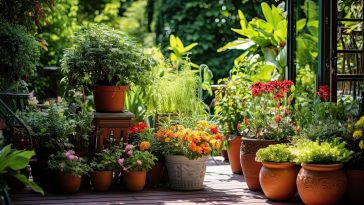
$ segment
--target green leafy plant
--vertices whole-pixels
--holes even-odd
[[[170,34],[169,42],[170,46],[167,48],[172,51],[173,51],[170,55],[170,60],[174,63],[175,63],[178,70],[178,65],[180,61],[183,61],[183,57],[185,57],[186,53],[193,49],[194,47],[198,45],[198,43],[192,43],[186,46],[185,46],[181,40],[177,35],[177,37],[172,34],[171,36]],[[198,68],[199,66],[191,62],[190,61],[190,65],[193,67]]]
[[[141,151],[137,149],[131,144],[127,144],[123,153],[122,157],[120,157],[117,161],[119,165],[118,168],[124,171],[130,172],[139,171],[148,171],[152,169],[152,165],[153,167],[157,159],[154,155],[147,151]]]
[[[133,83],[137,84],[144,83],[148,80],[143,74],[146,71],[150,69],[153,63],[152,59],[144,53],[143,49],[130,37],[126,34],[103,24],[94,24],[87,27],[83,27],[80,31],[76,33],[75,42],[73,47],[66,49],[62,61],[62,70],[66,77],[66,80],[72,85],[78,86],[105,85],[129,85]]]
[[[303,138],[294,141],[294,150],[293,154],[297,155],[297,163],[318,164],[330,164],[343,163],[349,161],[352,156],[353,152],[347,149],[345,142],[340,142],[337,139],[330,142],[324,141],[323,142],[317,141],[313,141]]]
[[[93,171],[112,171],[116,169],[117,167],[117,162],[120,157],[122,154],[121,150],[117,148],[112,148],[114,149],[108,149],[102,150],[102,152],[101,153],[97,153],[93,160],[91,161],[90,166]]]
[[[87,173],[91,170],[85,160],[81,158],[76,156],[74,151],[72,150],[68,150],[64,152],[59,152],[55,155],[51,156],[51,158],[48,162],[48,165],[50,169],[56,171],[64,173],[71,174],[77,176],[82,176],[82,175]]]
[[[277,144],[275,145],[269,145],[268,147],[260,149],[258,151],[256,154],[256,161],[261,162],[293,162],[295,158],[295,157],[292,153],[292,148],[290,145],[286,144]]]
[[[20,173],[20,170],[25,168],[28,164],[31,158],[31,157],[35,155],[35,151],[25,151],[13,150],[11,149],[11,145],[7,145],[0,150],[0,187],[2,188],[6,187],[6,182],[5,178],[6,176],[10,176],[15,178],[24,184],[29,186],[35,191],[40,193],[44,196],[44,191],[37,184],[32,181],[28,180],[28,178],[24,175]]]
[[[0,90],[13,90],[17,91],[17,88],[15,87],[14,82],[19,81],[22,77],[34,75],[34,71],[38,63],[40,55],[40,48],[37,41],[35,39],[31,34],[27,33],[27,30],[23,27],[18,25],[14,25],[5,21],[0,18],[0,52],[2,56],[0,60]]]

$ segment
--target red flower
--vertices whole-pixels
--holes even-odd
[[[241,126],[239,122],[237,125],[237,130],[240,131]]]
[[[128,132],[129,134],[140,133],[144,132],[148,126],[147,125],[147,124],[143,122],[139,122],[138,124],[134,125],[128,129]]]
[[[328,92],[330,92],[329,87],[328,85],[322,85],[324,86],[319,86],[319,91],[315,93],[318,95],[319,95],[320,99],[324,101],[328,101],[330,97],[330,93]]]
[[[213,127],[209,129],[211,130],[210,131],[214,134],[218,133],[218,128],[217,127]]]
[[[244,122],[248,127],[249,123],[248,119],[245,115],[244,117]]]
[[[280,115],[276,115],[275,118],[275,120],[278,124],[281,120],[281,119]]]
[[[280,101],[278,100],[277,104],[276,105],[277,108],[279,109],[281,105]]]

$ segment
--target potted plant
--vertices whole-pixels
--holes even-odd
[[[288,140],[287,139],[295,134],[295,130],[294,123],[292,119],[292,114],[293,108],[291,104],[293,98],[291,94],[294,90],[293,82],[288,80],[282,81],[272,81],[265,83],[259,82],[253,83],[250,87],[251,97],[246,106],[244,113],[244,120],[239,124],[239,128],[243,137],[241,147],[241,164],[244,176],[245,179],[250,190],[260,191],[259,174],[262,164],[255,161],[256,153],[258,149],[266,147],[271,144],[278,144]]]
[[[130,135],[134,136],[133,145],[137,147],[141,151],[148,151],[156,157],[155,165],[147,172],[146,181],[145,187],[149,188],[153,187],[157,187],[161,181],[162,177],[164,173],[164,162],[163,151],[162,147],[161,142],[156,140],[153,129],[149,128],[147,124],[143,122],[139,122],[128,130],[130,140]]]
[[[144,84],[147,80],[143,73],[150,69],[152,64],[151,58],[144,53],[142,48],[130,37],[126,34],[103,24],[95,24],[83,28],[76,34],[74,46],[65,50],[61,63],[62,70],[68,83],[75,86],[76,88],[81,86],[85,88],[92,86],[96,111],[105,112],[122,112],[124,108],[125,93],[128,89],[128,85],[133,84]]]
[[[75,193],[80,189],[82,175],[87,173],[90,171],[90,167],[88,165],[85,160],[75,155],[75,152],[72,150],[68,150],[64,152],[59,152],[55,155],[52,155],[48,163],[49,168],[55,172],[56,176],[57,183],[62,192],[69,193]]]
[[[25,175],[21,174],[20,170],[24,169],[28,164],[31,158],[31,157],[35,155],[35,151],[23,151],[15,150],[11,149],[11,145],[7,145],[0,150],[0,204],[11,204],[8,191],[8,186],[6,178],[8,177],[12,177],[25,184],[31,187],[35,191],[40,193],[44,196],[44,191],[34,182],[29,180]],[[0,146],[2,146],[1,142]]]
[[[141,151],[137,149],[131,144],[127,144],[124,151],[122,156],[118,160],[119,168],[122,172],[122,183],[128,191],[140,191],[144,189],[146,178],[146,172],[151,169],[157,159],[154,155],[147,151]]]
[[[93,159],[90,164],[91,170],[92,168],[91,177],[91,182],[93,186],[96,191],[103,192],[109,190],[110,187],[112,183],[113,177],[113,171],[116,169],[117,165],[117,161],[120,157],[122,153],[120,152],[122,151],[117,148],[112,148],[114,149],[106,149],[101,152],[102,153],[97,153],[95,157]]]
[[[348,150],[345,146],[346,142],[340,142],[336,139],[331,142],[326,141],[322,142],[316,141],[312,141],[302,138],[295,142],[295,155],[297,156],[297,160],[301,165],[302,167],[297,177],[297,186],[298,192],[302,200],[306,204],[335,204],[343,197],[347,187],[347,179],[345,173],[342,168],[344,162],[347,162],[351,157],[353,152]]]
[[[289,200],[296,194],[297,190],[296,185],[296,181],[297,175],[299,171],[299,167],[294,164],[295,157],[292,153],[292,149],[289,145],[285,144],[275,144],[258,150],[256,154],[256,161],[263,164],[259,174],[259,179],[263,192],[268,199],[273,200]]]
[[[0,19],[0,52],[2,56],[0,60],[0,91],[14,92],[18,92],[20,88],[20,80],[25,78],[33,74],[35,70],[39,60],[40,54],[40,48],[34,36],[27,32],[26,28],[22,26],[9,23],[2,19]]]
[[[214,110],[220,129],[224,135],[224,140],[228,143],[222,148],[227,150],[228,157],[232,172],[236,174],[242,174],[242,169],[240,163],[240,154],[241,136],[238,129],[238,124],[244,120],[244,112],[246,104],[246,99],[249,95],[249,89],[248,91],[249,84],[243,77],[242,75],[236,74],[232,75],[230,79],[223,79],[218,82],[224,85],[219,86],[215,92]]]
[[[165,127],[161,127],[156,134],[157,140],[162,142],[163,153],[165,154],[166,166],[169,178],[169,186],[171,189],[182,190],[197,190],[203,188],[203,184],[208,156],[219,151],[221,147],[222,136],[218,131],[217,125],[210,124],[206,121],[199,121],[196,125],[194,129],[187,128],[182,125],[172,125]]]
[[[364,187],[364,138],[363,134],[364,130],[364,116],[363,116],[354,123],[348,125],[348,132],[345,139],[347,143],[347,148],[354,152],[351,159],[345,164],[346,169],[346,173],[348,181],[348,187],[346,195],[351,202],[360,204],[364,202],[363,195],[364,197],[364,191],[362,187]]]

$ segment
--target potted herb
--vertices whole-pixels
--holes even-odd
[[[295,157],[292,153],[292,147],[286,144],[275,144],[258,150],[256,154],[256,161],[263,164],[259,174],[259,178],[260,184],[265,195],[268,199],[273,200],[289,200],[295,195],[297,190],[296,185],[296,180],[299,169],[299,167],[294,164]]]
[[[122,156],[118,160],[119,168],[122,174],[122,183],[126,188],[127,190],[132,191],[140,191],[144,189],[146,178],[146,172],[152,168],[154,164],[154,161],[157,161],[156,157],[147,151],[141,151],[137,149],[131,144],[127,144],[124,151]]]
[[[223,85],[219,86],[215,92],[215,104],[214,111],[217,118],[218,123],[223,134],[227,145],[222,149],[226,149],[228,156],[232,172],[236,174],[242,173],[242,169],[240,163],[240,154],[241,136],[239,132],[238,127],[239,123],[244,120],[244,112],[247,101],[247,96],[249,96],[249,89],[248,91],[249,84],[243,77],[243,76],[238,73],[233,75],[232,75],[230,79],[223,79],[218,82],[220,83],[224,83]]]
[[[33,74],[35,70],[39,60],[40,54],[40,48],[37,41],[36,42],[35,37],[28,33],[26,29],[22,26],[12,24],[0,19],[0,52],[2,56],[0,59],[0,91],[7,91],[18,92],[20,79],[25,78]]]
[[[116,168],[117,166],[117,162],[121,155],[121,150],[113,148],[112,150],[108,149],[103,150],[101,153],[97,153],[96,155],[90,164],[91,170],[92,168],[91,177],[91,181],[93,186],[96,191],[103,192],[109,190],[110,187],[112,183],[113,177],[113,172]]]
[[[145,71],[150,69],[152,64],[151,58],[144,53],[142,48],[130,37],[126,34],[122,32],[105,25],[99,24],[95,24],[90,26],[85,27],[78,32],[75,37],[75,43],[73,47],[66,49],[63,58],[61,62],[62,70],[66,77],[67,82],[77,88],[81,86],[87,88],[92,86],[96,111],[105,112],[122,112],[124,108],[125,93],[128,89],[128,85],[133,84],[144,84],[148,79],[143,75]]]
[[[58,152],[55,156],[54,154],[48,162],[49,169],[55,171],[57,183],[62,192],[69,193],[75,193],[80,189],[82,175],[88,173],[90,169],[85,160],[75,155],[75,152],[72,150],[68,150],[64,152]]]
[[[239,124],[239,128],[243,137],[241,147],[241,164],[244,176],[245,179],[250,190],[260,191],[259,174],[262,164],[255,161],[255,155],[258,149],[266,147],[271,144],[278,144],[289,140],[286,139],[295,134],[295,127],[292,118],[293,107],[292,105],[294,86],[292,81],[285,80],[283,81],[272,81],[265,83],[259,82],[253,83],[250,87],[251,100],[249,100],[243,113],[244,115],[244,120]]]
[[[160,128],[156,133],[157,140],[162,142],[163,152],[165,156],[165,161],[169,179],[169,186],[171,189],[182,190],[197,190],[202,189],[208,156],[215,154],[220,151],[222,139],[222,134],[218,133],[217,125],[208,123],[207,121],[199,121],[192,129],[181,125],[172,125]],[[187,177],[178,177],[180,176],[189,176]]]
[[[336,204],[343,196],[347,187],[347,179],[345,173],[342,168],[344,162],[347,162],[352,156],[353,152],[348,150],[345,142],[340,142],[336,139],[331,142],[326,142],[312,141],[303,138],[295,142],[295,155],[297,156],[297,160],[301,165],[302,167],[297,177],[297,187],[299,195],[305,204]]]

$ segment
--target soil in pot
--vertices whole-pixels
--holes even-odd
[[[95,106],[95,110],[98,112],[124,112],[125,95],[128,89],[128,86],[93,86],[94,102]]]
[[[263,162],[263,165],[260,171],[259,178],[260,184],[264,194],[268,199],[276,201],[284,201],[289,200],[295,195],[297,191],[296,184],[296,179],[300,168],[290,163]]]
[[[228,148],[227,150],[229,161],[231,168],[232,172],[235,174],[242,174],[242,170],[240,162],[240,154],[241,138],[242,137],[238,136],[233,139],[228,141]]]

